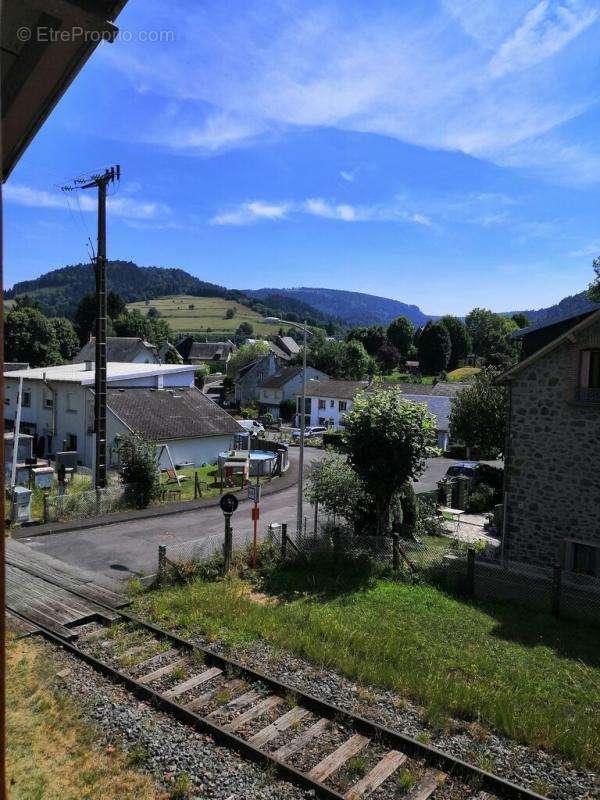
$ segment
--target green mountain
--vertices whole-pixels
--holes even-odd
[[[171,269],[155,267],[141,267],[131,261],[108,261],[107,266],[107,283],[109,291],[116,291],[127,303],[159,297],[172,294],[185,294],[197,296],[222,297],[228,296],[228,290],[223,286],[203,281],[180,269]],[[50,271],[35,279],[17,283],[4,293],[5,299],[13,299],[18,296],[28,294],[39,302],[43,312],[49,316],[61,316],[72,317],[79,301],[84,294],[95,289],[93,266],[89,263],[69,266]]]

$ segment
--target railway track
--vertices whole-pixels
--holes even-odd
[[[106,606],[118,620],[107,624],[107,620],[70,629],[77,637],[76,644],[31,620],[42,636],[83,661],[114,682],[121,684],[136,696],[252,760],[270,767],[278,777],[315,792],[315,796],[327,800],[360,800],[364,798],[402,800],[545,800],[542,796],[453,757],[433,747],[333,705],[242,664],[211,651],[134,616]]]

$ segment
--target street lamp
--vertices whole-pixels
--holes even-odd
[[[300,536],[302,529],[303,505],[303,484],[304,462],[305,422],[306,396],[307,343],[307,337],[309,334],[306,321],[302,324],[280,319],[277,317],[265,317],[262,322],[269,323],[284,323],[289,326],[303,331],[303,349],[302,372],[302,396],[300,420],[300,433],[298,486],[297,505],[297,518],[296,522],[297,536]]]

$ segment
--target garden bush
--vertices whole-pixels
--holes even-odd
[[[490,510],[494,506],[497,494],[495,489],[487,484],[480,484],[475,491],[470,494],[468,502],[468,511],[472,513],[481,513]]]

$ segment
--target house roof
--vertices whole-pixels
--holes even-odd
[[[67,2],[52,0],[40,0],[25,2],[21,0],[2,0],[1,48],[2,98],[2,176],[5,180],[58,101],[101,41],[113,41],[117,29],[112,23],[125,4],[127,0],[71,0]],[[80,29],[83,33],[78,36],[68,35],[75,29]],[[30,31],[30,36],[21,35],[23,31]],[[36,31],[45,32],[45,36],[36,35]]]
[[[563,314],[546,321],[541,321],[517,330],[512,333],[511,338],[515,339],[519,339],[534,332],[563,325],[565,323],[571,323],[570,328],[600,308],[600,304],[595,304],[590,301],[590,308],[574,313],[567,312]]]
[[[404,382],[382,382],[375,384],[386,388],[395,388],[401,390],[404,395],[438,396],[455,397],[469,385],[465,383],[458,382],[439,382],[435,384],[423,384]]]
[[[332,380],[309,380],[306,385],[306,396],[313,397],[325,397],[339,399],[351,399],[359,392],[366,389],[369,385],[368,381],[354,381]]]
[[[166,440],[196,438],[212,436],[233,435],[243,430],[239,424],[225,411],[194,386],[181,389],[155,389],[148,387],[128,387],[126,388],[109,388],[107,392],[107,405],[128,428],[148,440],[158,442]]]
[[[449,431],[449,421],[452,399],[447,396],[417,395],[405,395],[404,398],[413,402],[422,403],[426,404],[429,410],[436,418],[437,422],[436,427],[438,431]]]
[[[93,385],[95,380],[94,370],[85,370],[86,363],[77,363],[64,365],[9,371],[4,373],[5,378],[14,379],[22,377],[27,380],[41,380],[77,383],[83,385]],[[107,362],[107,381],[141,377],[149,377],[174,373],[185,373],[195,369],[188,365],[166,365],[116,362]]]
[[[107,337],[107,360],[113,362],[130,362],[141,350],[146,349],[150,351],[153,355],[157,357],[157,348],[153,345],[139,337]],[[85,344],[73,360],[73,363],[82,363],[88,361],[94,361],[95,357],[95,337],[91,337],[90,341]]]
[[[281,370],[277,373],[267,378],[264,382],[260,384],[259,388],[268,389],[278,389],[282,387],[291,380],[297,377],[303,370],[302,366],[295,366],[293,367],[287,367]]]
[[[6,372],[20,370],[28,369],[30,365],[26,362],[4,362],[4,371]]]
[[[278,336],[278,344],[286,351],[291,355],[295,355],[299,353],[301,349],[298,343],[290,336]]]
[[[567,341],[572,341],[577,335],[593,325],[600,323],[600,308],[599,308],[574,325],[523,360],[499,376],[498,382],[502,382],[509,381],[517,375]]]

